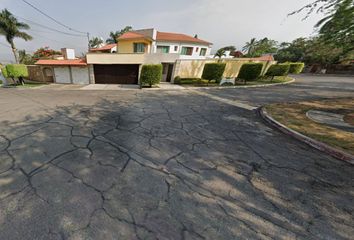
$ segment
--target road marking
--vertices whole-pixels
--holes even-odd
[[[190,90],[190,91],[199,95],[201,95],[210,98],[214,100],[228,104],[234,106],[244,109],[252,111],[256,109],[257,109],[257,107],[249,105],[250,104],[243,103],[239,101],[232,100],[223,98],[210,94],[209,94],[205,92],[193,90]]]

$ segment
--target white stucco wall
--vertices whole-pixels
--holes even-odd
[[[87,67],[71,67],[72,75],[72,79],[74,84],[88,84],[90,83],[89,78],[89,71]]]
[[[71,81],[70,70],[68,66],[64,66],[66,67],[54,67],[55,83],[71,83]]]

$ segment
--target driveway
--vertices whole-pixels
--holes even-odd
[[[192,90],[174,91],[145,91],[137,90],[115,91],[55,91],[48,89],[0,89],[0,239],[348,239],[354,235],[354,167],[323,154],[265,125],[254,112],[243,105],[256,106],[270,102],[341,96],[352,93],[352,83],[345,77],[331,80],[327,77],[310,77],[306,76],[293,85],[254,89],[207,90],[199,94]]]

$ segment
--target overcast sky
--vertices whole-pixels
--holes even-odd
[[[106,39],[110,31],[120,29],[127,25],[131,25],[136,29],[154,27],[161,31],[185,33],[192,35],[197,34],[200,38],[214,43],[214,50],[226,45],[234,45],[239,49],[252,37],[260,38],[267,37],[281,42],[290,41],[298,37],[314,35],[313,25],[322,17],[315,14],[303,22],[304,14],[287,17],[288,13],[301,7],[312,0],[167,0],[151,0],[147,1],[137,0],[51,0],[26,0],[28,1],[59,21],[75,29],[85,32],[90,32],[91,36],[98,36]],[[30,53],[41,47],[46,46],[56,49],[63,47],[75,48],[78,56],[87,49],[87,39],[83,37],[74,37],[57,33],[29,23],[32,29],[29,33],[35,38],[31,41],[27,42],[20,40],[16,40],[17,49],[25,49]],[[0,0],[0,9],[7,8],[15,15],[62,31],[69,31],[39,13],[21,0]],[[3,45],[7,43],[4,37],[0,35],[0,62],[13,59],[10,48]]]

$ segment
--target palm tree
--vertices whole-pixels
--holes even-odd
[[[242,50],[245,52],[247,52],[247,55],[252,55],[252,54],[254,51],[258,43],[256,39],[257,38],[253,38],[248,42],[246,42],[246,43]]]
[[[32,57],[30,53],[29,55],[25,50],[20,50],[18,51],[19,63],[23,64],[30,65],[35,63],[35,61]]]
[[[111,31],[109,35],[110,36],[106,41],[106,43],[110,44],[117,43],[118,39],[118,37],[119,37],[125,33],[133,30],[134,29],[130,26],[126,26],[125,28],[120,30],[120,31],[113,32]]]
[[[100,46],[103,42],[103,39],[97,37],[93,37],[93,38],[89,40],[90,49],[91,48],[96,48]]]
[[[15,58],[16,63],[19,63],[18,58],[16,52],[17,51],[15,46],[14,41],[15,38],[19,38],[23,39],[27,41],[32,39],[32,36],[31,36],[25,32],[21,31],[19,31],[23,29],[26,30],[30,28],[26,23],[20,22],[6,9],[5,9],[0,12],[0,35],[4,35],[7,41],[10,45]]]
[[[224,48],[219,49],[216,53],[215,52],[214,58],[218,57],[220,59],[224,56],[226,56],[226,52]]]

